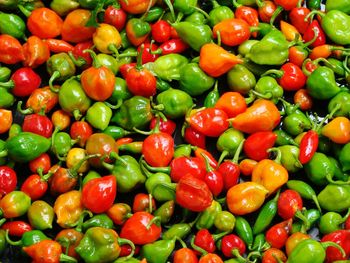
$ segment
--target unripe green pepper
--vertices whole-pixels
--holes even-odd
[[[247,69],[244,65],[238,64],[237,63],[227,74],[227,81],[228,87],[230,90],[238,92],[242,94],[247,94],[250,90],[254,88],[256,84],[256,79],[253,73]]]
[[[193,107],[193,101],[191,96],[185,92],[181,90],[171,88],[167,90],[162,92],[157,95],[156,100],[159,105],[158,106],[162,107],[162,112],[168,117],[172,119],[174,119],[182,117]]]
[[[67,132],[59,132],[56,129],[52,136],[52,140],[51,151],[55,154],[58,159],[64,159],[67,155],[69,151],[72,147],[76,141],[77,140],[72,140],[70,136]]]
[[[174,154],[174,158],[175,158],[179,157],[184,156],[190,157],[192,150],[191,145],[189,144],[180,144],[182,145],[178,145],[175,147]],[[0,150],[1,152],[1,147]]]
[[[253,92],[257,97],[271,100],[272,102],[276,104],[277,103],[279,98],[283,97],[283,88],[277,83],[276,79],[270,76],[263,76],[257,82]]]
[[[1,229],[0,232],[0,256],[2,255],[5,250],[7,245],[6,238],[6,234],[5,230]]]
[[[218,213],[222,211],[221,205],[217,201],[213,200],[210,206],[207,208],[202,212],[200,214],[197,221],[196,222],[196,227],[198,230],[203,229],[209,229],[214,225],[215,219]]]
[[[296,146],[297,145],[292,137],[282,129],[277,130],[273,131],[277,136],[277,138],[275,142],[275,145],[280,146],[288,145],[292,145]]]
[[[50,229],[52,228],[52,224],[54,217],[54,211],[52,207],[46,202],[42,200],[35,200],[29,208],[27,213],[28,219],[32,227],[39,230],[43,230]]]
[[[171,179],[169,175],[165,173],[157,172],[159,173],[150,174],[152,173],[146,174],[147,178],[145,185],[147,192],[153,196],[156,201],[162,202],[172,200],[176,199],[175,198],[173,191],[170,190],[164,187],[156,189],[158,188],[156,186],[160,183],[167,185],[167,184],[170,185],[171,183]]]
[[[44,240],[48,240],[49,238],[40,230],[32,230],[25,232],[22,236],[20,240],[16,241],[11,241],[6,233],[6,239],[7,243],[13,246],[17,246],[26,247],[30,246]]]
[[[111,108],[107,106],[104,102],[96,102],[87,110],[86,115],[86,119],[91,125],[93,127],[97,129],[102,130],[106,129],[108,126],[112,116],[112,112]]]
[[[19,2],[18,0],[0,0],[0,9],[3,10],[14,10],[16,9]]]
[[[49,75],[51,76],[49,80],[49,84],[52,89],[54,89],[52,83],[56,80],[60,81],[64,81],[75,75],[76,69],[75,64],[67,53],[59,53],[51,56],[46,62],[46,68]]]
[[[284,145],[277,148],[281,151],[281,164],[286,168],[288,172],[294,173],[298,171],[303,167],[298,158],[299,154],[299,149],[297,146],[289,145]]]
[[[175,248],[175,246],[176,238],[173,238],[169,240],[159,240],[152,243],[146,244],[142,246],[140,253],[141,257],[146,259],[148,263],[166,263],[169,257]]]
[[[174,9],[179,12],[184,13],[182,14],[188,15],[194,12],[196,10],[193,8],[197,6],[197,0],[175,0],[173,4]]]
[[[329,101],[328,106],[328,112],[330,113],[334,111],[332,110],[339,106],[340,108],[334,112],[334,117],[342,116],[349,117],[350,115],[350,93],[346,91],[342,91],[337,94]]]
[[[115,75],[118,73],[120,65],[119,64],[117,59],[110,55],[102,53],[99,53],[96,57],[97,63],[98,63],[102,66],[104,66],[110,69],[113,73]]]
[[[107,134],[114,138],[115,139],[119,139],[124,137],[132,133],[120,127],[116,126],[108,126],[107,128],[103,130],[103,133]]]
[[[153,213],[155,217],[159,217],[160,219],[161,224],[167,224],[171,219],[174,213],[175,206],[175,202],[174,200],[170,200],[165,202]],[[163,239],[165,239],[164,236],[163,234]]]
[[[8,91],[6,88],[0,87],[0,95],[1,93],[0,102],[0,108],[6,109],[11,107],[15,101],[15,98],[13,94],[9,92]]]
[[[347,14],[350,14],[350,1],[348,0],[332,1],[334,0],[327,0],[325,4],[325,9],[327,12],[331,10],[339,10]]]
[[[326,155],[322,153],[316,152],[310,161],[304,165],[305,170],[306,174],[310,181],[317,185],[326,185],[328,182],[327,178],[332,178],[334,174],[334,167]]]
[[[329,159],[334,167],[334,177],[333,179],[337,180],[346,181],[344,182],[348,181],[349,175],[342,171],[342,168],[338,160],[330,156],[328,156]]]
[[[132,92],[131,94],[127,87],[126,82],[124,79],[117,77],[115,79],[115,83],[113,92],[111,96],[111,97],[108,98],[108,102],[109,102],[114,105],[115,105],[115,107],[121,106],[124,100],[130,99],[132,96]]]
[[[339,162],[341,165],[343,173],[344,172],[346,172],[350,170],[350,143],[346,143],[341,149],[339,156]]]
[[[182,239],[186,238],[191,232],[193,223],[176,223],[178,224],[174,224],[168,229],[163,233],[162,238],[166,240],[173,239],[174,237],[178,237]]]
[[[225,232],[228,231],[230,232],[234,230],[236,219],[234,215],[228,211],[219,211],[215,218],[214,224],[217,229],[221,232]]]
[[[252,46],[259,42],[259,40],[251,39],[249,39],[245,41],[238,46],[238,52],[241,56],[245,57],[248,53],[249,55],[250,50]]]
[[[145,21],[150,23],[151,22],[155,22],[159,19],[160,19],[164,12],[164,9],[162,7],[158,6],[155,6],[151,7],[146,16],[144,20]]]
[[[334,212],[342,212],[350,208],[350,185],[344,185],[328,184],[318,195],[317,197],[321,207],[323,209]]]
[[[341,229],[341,225],[346,221],[349,215],[350,209],[348,209],[348,213],[343,217],[339,213],[333,212],[328,212],[322,215],[320,219],[319,225],[319,229],[320,231],[323,235],[328,234],[334,231],[339,230]]]
[[[0,82],[6,82],[10,79],[11,75],[11,69],[7,67],[4,66],[0,66]]]
[[[168,55],[159,56],[161,57],[157,58],[153,65],[153,69],[156,75],[160,78],[166,81],[179,80],[180,78],[180,71],[183,66],[184,66],[188,63],[188,59],[184,56],[179,54],[166,54]]]
[[[103,214],[94,215],[94,216],[86,221],[82,224],[82,228],[84,232],[88,229],[92,227],[101,227],[109,229],[112,229],[113,227],[113,222],[107,215],[103,213]]]
[[[239,237],[243,240],[248,247],[251,247],[253,244],[254,238],[253,231],[249,223],[244,217],[238,216],[237,218],[236,216],[235,231]]]
[[[214,77],[209,76],[201,69],[197,63],[189,63],[187,64],[181,68],[180,73],[179,88],[187,93],[191,96],[197,96],[201,95],[207,91],[214,85],[215,81]]]
[[[213,6],[213,7],[209,13],[209,22],[211,27],[212,27],[223,20],[227,19],[234,18],[234,13],[229,6],[219,5],[217,1],[213,0],[211,1]]]
[[[6,194],[0,201],[0,218],[4,217],[5,218],[12,218],[19,217],[25,214],[28,210],[31,204],[31,200],[29,196],[23,192],[15,190]]]
[[[78,8],[79,6],[79,2],[74,0],[53,0],[50,4],[50,8],[54,11],[59,15],[61,16],[65,16],[70,12]]]
[[[207,24],[208,21],[207,20],[205,16],[203,16],[205,15],[199,12],[200,11],[196,11],[191,14],[187,16],[186,17],[184,20],[185,21],[196,24]]]
[[[230,128],[220,135],[217,141],[216,146],[217,150],[223,154],[220,155],[225,156],[229,155],[227,156],[233,157],[242,141],[244,140],[244,136],[242,132],[237,130],[233,128]]]
[[[28,162],[36,158],[43,153],[47,152],[51,145],[51,141],[44,137],[34,133],[28,132],[22,132],[12,137],[6,141],[6,147],[7,154],[11,159],[17,162],[23,163]]]
[[[2,12],[0,12],[0,33],[3,34],[7,34],[12,36],[15,38],[19,39],[25,37],[25,33],[26,27],[25,23],[22,19],[22,18],[15,14],[10,14]]]

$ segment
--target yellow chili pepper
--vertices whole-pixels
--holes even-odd
[[[76,165],[83,159],[86,157],[86,150],[82,148],[71,148],[67,154],[66,161],[67,168],[72,168]],[[88,171],[90,166],[88,160],[85,160],[77,171],[79,173],[84,173]]]
[[[93,35],[93,42],[96,47],[100,52],[108,54],[114,53],[114,51],[120,47],[121,43],[122,42],[121,37],[117,29],[113,26],[108,24],[102,23],[101,23]]]
[[[296,39],[302,41],[301,35],[300,34],[296,28],[292,25],[282,20],[281,19],[280,24],[281,31],[288,41],[292,41]]]
[[[339,144],[345,144],[349,142],[350,142],[350,121],[348,118],[340,116],[335,118],[327,124],[322,128],[321,133],[324,136],[328,138],[332,141]]]

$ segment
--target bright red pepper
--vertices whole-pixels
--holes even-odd
[[[288,238],[292,228],[292,219],[288,219],[288,220],[283,221],[274,225],[267,230],[265,236],[266,241],[271,245],[271,247],[280,249],[284,246]]]
[[[239,45],[250,38],[251,34],[250,30],[249,25],[246,20],[241,19],[237,18],[231,18],[229,19],[225,19],[218,23],[213,27],[213,37],[216,38],[217,36],[217,32],[220,32],[220,35],[222,43],[229,46],[235,46]]]
[[[261,0],[257,1],[258,6],[258,10],[259,16],[262,22],[269,23],[271,19],[271,18],[277,8],[273,1],[259,1]]]
[[[194,240],[194,244],[199,247],[203,249],[207,252],[209,253],[213,253],[216,249],[215,241],[214,238],[208,229],[200,229],[196,234]]]
[[[302,67],[303,63],[308,56],[309,53],[304,47],[300,46],[293,46],[289,48],[289,62],[290,62],[298,66],[298,67]]]
[[[246,250],[246,246],[243,240],[238,236],[234,234],[231,234],[224,236],[221,241],[221,250],[224,255],[229,258],[231,258],[237,255],[238,252],[240,256],[244,254]],[[236,250],[234,253],[233,250]]]
[[[274,0],[274,2],[277,6],[281,6],[284,10],[289,11],[296,7],[297,7],[299,1],[297,0]]]
[[[143,211],[151,213],[156,210],[156,205],[155,200],[152,196],[151,199],[149,194],[142,193],[138,193],[134,196],[132,208],[133,213],[139,212]],[[150,198],[151,200],[151,205],[150,202]]]
[[[129,70],[135,67],[136,67],[136,63],[134,62],[130,63],[124,64],[120,66],[119,71],[123,78],[125,79]]]
[[[32,228],[30,224],[24,221],[18,220],[14,221],[8,221],[4,223],[1,227],[1,229],[8,230],[9,235],[18,237],[22,237],[22,236],[24,233],[32,230]]]
[[[141,51],[142,47],[142,45],[137,48],[137,52],[141,52],[142,52],[142,64],[144,64],[149,62],[153,62],[160,56],[157,54],[150,51],[154,51],[158,50],[158,46],[156,44],[152,43],[144,43],[143,46],[143,50]]]
[[[222,174],[224,183],[224,188],[226,191],[238,183],[240,174],[240,169],[238,164],[232,161],[228,160],[222,162],[218,168],[218,171]]]
[[[51,90],[49,86],[45,86],[45,87],[35,89],[31,94],[27,100],[26,103],[26,108],[31,110],[35,113],[47,113],[51,111],[58,103],[58,94],[52,91]]]
[[[49,170],[51,166],[51,162],[50,155],[46,153],[41,154],[41,155],[34,159],[29,162],[29,168],[32,173],[36,173],[40,174],[47,173]]]
[[[194,129],[193,127],[189,126],[185,128],[183,137],[186,142],[194,146],[196,146],[202,148],[206,148],[206,136],[203,134]]]
[[[328,242],[326,241],[334,242],[341,246],[344,249],[345,255],[343,257],[341,252],[338,248],[332,247],[328,247],[326,250],[326,261],[327,263],[344,260],[348,259],[350,255],[350,231],[342,229],[343,230],[337,230],[330,233],[322,237],[321,242]]]
[[[199,147],[195,147],[194,150],[194,152],[195,156],[201,158],[205,161],[206,158],[209,162],[210,166],[216,169],[218,165],[218,163],[214,156],[208,151],[204,149]]]
[[[180,179],[176,187],[176,202],[181,206],[195,212],[200,212],[204,210],[212,204],[213,196],[209,188],[205,182],[197,178],[190,174],[186,174]],[[195,196],[197,198],[192,198]]]
[[[299,148],[300,149],[299,154],[299,160],[301,164],[305,164],[309,162],[312,158],[316,151],[318,147],[319,139],[318,133],[314,130],[310,130],[302,137]]]
[[[308,42],[312,40],[316,33],[316,39],[312,44],[311,42],[310,47],[314,48],[315,47],[326,44],[326,36],[322,28],[317,20],[315,19],[309,24],[303,36],[303,40],[306,42]]]
[[[23,48],[20,42],[15,38],[9,35],[5,34],[0,34],[0,61],[1,63],[10,64],[15,64],[24,60],[24,57]]]
[[[14,87],[11,91],[15,96],[22,97],[30,96],[32,92],[40,86],[41,82],[41,77],[29,67],[25,67],[17,69],[13,74],[12,73],[11,79],[14,83]]]
[[[256,132],[248,136],[244,143],[243,149],[248,158],[252,159],[256,161],[260,161],[264,159],[268,159],[269,154],[267,150],[272,147],[273,147],[277,138],[277,135],[271,131],[262,131],[260,132]]]
[[[53,130],[53,125],[51,121],[47,116],[35,113],[25,116],[22,126],[22,130],[26,132],[30,132],[38,134],[47,138],[51,137]]]
[[[289,13],[289,18],[292,25],[295,26],[298,31],[302,34],[304,34],[309,24],[309,22],[307,21],[305,21],[306,16],[310,13],[310,10],[308,8],[304,7],[294,7]]]
[[[181,53],[188,49],[189,47],[182,39],[178,38],[173,38],[164,42],[159,46],[159,50],[161,50],[162,55],[164,55],[176,53]]]
[[[253,27],[257,27],[259,24],[259,15],[257,10],[251,7],[242,5],[240,5],[236,8],[235,13],[235,17],[239,19],[245,20],[249,25]],[[253,36],[256,37],[257,33],[258,32],[256,32],[252,33]]]
[[[65,41],[64,40],[51,38],[52,39],[47,39],[44,41],[48,44],[49,50],[53,53],[59,53],[63,52],[67,53],[74,50],[74,46],[69,43]]]
[[[119,31],[121,31],[125,26],[127,19],[127,13],[121,8],[115,5],[109,5],[106,9],[104,13],[104,23],[106,23],[112,25]]]
[[[91,56],[88,52],[84,52],[85,50],[90,49],[92,48],[93,44],[93,42],[89,40],[89,41],[79,43],[75,45],[72,51],[72,53],[76,60],[77,59],[84,59],[86,63],[84,66],[84,68],[90,67],[92,63],[92,59]]]
[[[100,178],[94,178],[89,181],[83,186],[82,191],[82,202],[84,207],[88,209],[94,213],[101,213],[105,212],[113,205],[117,192],[117,186],[116,177],[112,175],[107,175],[109,176],[104,176]]]
[[[182,156],[173,159],[170,164],[171,171],[170,172],[170,176],[173,182],[178,182],[184,175],[189,174],[201,180],[203,180],[206,173],[206,168],[205,163],[203,158],[197,157],[192,157]]]
[[[293,190],[289,189],[287,189],[281,193],[278,199],[277,206],[278,215],[285,220],[292,218],[296,215],[297,211],[301,211],[303,207],[303,202],[301,197],[299,193]]]
[[[220,171],[216,170],[212,167],[209,164],[207,158],[206,160],[207,172],[204,178],[204,180],[207,185],[212,193],[215,197],[219,195],[222,191],[224,187],[224,181],[223,176]]]
[[[22,184],[21,189],[21,191],[27,194],[31,199],[33,201],[41,199],[46,193],[48,188],[48,184],[47,181],[51,175],[51,174],[46,175],[48,176],[41,177],[41,176],[37,174],[33,174],[29,176],[28,176]]]
[[[78,144],[79,146],[84,147],[88,138],[93,134],[93,130],[91,125],[88,122],[84,121],[76,121],[74,122],[73,122],[70,128],[70,135],[72,139],[79,139]]]
[[[129,217],[121,228],[120,237],[128,239],[136,245],[142,245],[154,242],[160,237],[162,230],[161,225],[156,221],[160,218],[155,217],[151,214],[147,212],[135,212],[130,218]]]
[[[16,189],[17,181],[17,175],[15,170],[8,166],[4,165],[5,166],[0,166],[0,198],[8,193],[9,193],[15,190]]]
[[[194,251],[194,250],[184,247],[185,248],[181,248],[175,251],[173,258],[173,262],[176,263],[185,263],[183,262],[192,263],[197,263],[198,261],[197,257]]]
[[[176,128],[176,123],[173,121],[169,119],[163,120],[165,119],[161,118],[159,120],[159,130],[162,132],[167,133],[170,135],[172,135],[174,132]],[[150,129],[154,129],[156,125],[157,119],[155,116],[151,121],[150,124]]]
[[[300,89],[304,87],[306,83],[307,78],[303,72],[300,67],[292,63],[289,62],[284,64],[281,68],[282,72],[283,70],[283,74],[278,80],[279,83],[285,91],[295,91]]]
[[[154,23],[151,27],[151,31],[152,37],[155,41],[159,43],[163,43],[167,41],[171,38],[171,26],[167,21],[163,20],[158,20],[158,21]]]
[[[187,121],[192,127],[206,136],[213,137],[217,137],[221,135],[229,126],[228,116],[224,110],[213,108],[205,108],[207,109],[200,110],[196,112],[187,118],[186,119]]]

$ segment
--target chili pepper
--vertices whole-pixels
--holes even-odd
[[[289,236],[291,230],[292,224],[292,220],[291,218],[289,219],[281,222],[274,225],[267,230],[265,234],[266,240],[273,248],[278,248],[278,249],[282,248],[285,244]]]
[[[265,65],[281,65],[285,63],[288,58],[288,42],[285,38],[283,34],[278,30],[273,30],[266,35],[257,43],[251,47],[250,51],[246,57],[250,59],[255,63]]]
[[[67,0],[63,1],[55,0],[50,3],[50,8],[62,17],[67,15],[70,12],[78,8],[79,6],[79,2],[74,0]]]
[[[213,0],[211,2],[213,8],[210,10],[209,15],[209,24],[213,27],[220,22],[226,19],[229,19],[234,17],[234,13],[229,7],[224,5],[220,5],[217,1]]]
[[[7,88],[1,87],[0,86],[0,91],[2,95],[0,99],[0,107],[3,109],[7,109],[11,107],[14,103],[15,101],[15,97],[9,92]]]
[[[229,128],[220,135],[216,143],[216,147],[219,152],[221,152],[221,154],[218,162],[221,163],[221,162],[227,155],[233,157],[240,145],[244,139],[244,137],[243,133],[233,128]]]
[[[91,125],[93,127],[100,130],[104,130],[108,127],[110,120],[112,116],[112,111],[110,107],[109,107],[104,103],[100,101],[99,101],[97,102],[96,102],[87,110],[86,115],[86,119]]]
[[[56,80],[60,81],[64,81],[75,75],[76,69],[75,65],[67,53],[59,53],[51,56],[46,62],[47,71],[51,76],[49,80],[49,85],[52,91],[54,91],[53,84],[54,81]]]
[[[339,213],[333,212],[328,212],[324,214],[320,217],[319,228],[321,233],[325,235],[340,229],[343,224],[349,216],[349,209],[348,212],[343,218]]]
[[[226,19],[216,24],[213,28],[213,37],[216,38],[218,33],[219,32],[222,43],[228,46],[235,46],[239,45],[250,38],[250,31],[249,24],[246,20],[239,18],[229,18],[231,19]]]
[[[176,238],[173,238],[169,240],[158,240],[151,244],[147,244],[143,246],[142,247],[140,253],[141,257],[147,259],[147,262],[166,262],[169,257],[175,248],[175,246]],[[154,258],[155,252],[157,255],[157,259]]]
[[[350,124],[348,118],[344,117],[336,117],[328,123],[322,128],[321,133],[324,136],[328,138],[332,141],[339,144],[345,144],[349,142],[350,138],[348,134],[349,128],[347,128]]]
[[[169,200],[164,203],[157,209],[154,212],[154,216],[159,217],[160,217],[160,221],[162,225],[163,224],[169,223],[169,222],[174,214],[175,206],[175,201],[173,200]],[[162,235],[165,233],[164,231]],[[163,239],[165,239],[164,237],[163,235]],[[154,199],[153,200],[154,202]],[[155,203],[154,204],[155,206]]]
[[[344,230],[337,230],[322,237],[321,242],[326,242],[328,241],[333,242],[341,246],[345,252],[345,256],[343,255],[342,254],[340,250],[334,247],[328,247],[326,250],[326,261],[329,262],[340,260],[344,260],[348,257],[350,253],[350,249],[348,243],[349,238],[349,234],[348,231]]]
[[[51,137],[53,130],[53,125],[51,121],[47,116],[39,114],[33,113],[35,114],[28,115],[25,117],[23,122],[22,127],[23,132],[29,132],[34,133],[47,138]]]
[[[11,91],[13,95],[21,97],[25,97],[30,96],[32,92],[36,90],[40,86],[41,82],[41,79],[39,75],[30,68],[26,67],[25,67],[17,69],[13,74],[12,73],[11,79],[9,82],[3,83],[4,87],[13,87]]]
[[[235,227],[235,231],[237,234],[244,242],[248,247],[251,247],[253,245],[253,241],[254,237],[253,236],[253,232],[251,227],[248,221],[244,218],[240,216],[237,216],[236,218]]]
[[[0,211],[1,217],[8,218],[13,218],[21,216],[25,214],[28,210],[30,206],[31,202],[30,197],[23,192],[15,190],[4,195],[0,201]]]
[[[0,41],[1,47],[0,52],[1,50],[0,62],[7,64],[15,64],[24,60],[24,56],[23,49],[20,43],[17,39],[10,35],[6,34],[1,34],[0,37]]]
[[[102,227],[108,229],[112,229],[113,227],[113,222],[107,215],[103,213],[104,214],[99,214],[92,217],[83,223],[82,226],[83,231],[85,231],[93,227]]]
[[[219,233],[214,235],[211,234],[208,229],[201,229],[192,237],[191,242],[192,247],[199,252],[196,248],[200,248],[208,253],[213,253],[216,249],[216,247],[215,242],[227,234],[226,232]]]
[[[152,211],[157,209],[155,202],[155,200],[151,194],[139,193],[135,195],[133,200],[132,209],[133,213],[137,212],[144,211],[151,213],[152,213],[154,212]]]
[[[298,158],[299,154],[299,149],[297,146],[289,145],[284,145],[277,148],[280,152],[281,150],[281,162],[282,166],[284,166],[288,172],[294,173],[299,171],[302,167],[302,166]]]
[[[342,147],[340,152],[339,155],[338,159],[340,164],[341,164],[343,173],[344,172],[347,172],[349,169],[349,160],[347,156],[347,154],[349,150],[350,144],[348,143]]]
[[[304,111],[310,110],[312,108],[313,104],[313,100],[311,96],[308,93],[306,89],[299,89],[294,95],[294,103],[299,105],[300,109]]]
[[[48,47],[51,52],[56,53],[66,52],[66,53],[70,52],[74,50],[74,47],[70,44],[67,42],[63,40],[55,39],[46,39],[45,42],[47,43]]]
[[[278,83],[276,79],[270,76],[262,76],[257,82],[255,88],[254,86],[254,90],[251,91],[251,93],[259,98],[268,99],[270,99],[273,103],[277,104],[279,97],[280,99],[283,95],[283,89]],[[266,73],[269,72],[268,70]]]
[[[65,251],[65,254],[69,256],[74,258],[79,259],[79,256],[75,250],[76,246],[77,247],[84,235],[84,234],[74,229],[70,228],[71,229],[64,229],[58,232],[58,233],[55,238],[55,242],[56,240],[61,246],[63,251]]]
[[[195,156],[200,158],[204,160],[206,159],[213,168],[217,168],[218,164],[217,160],[215,158],[211,153],[204,149],[197,147],[193,147],[194,152]]]
[[[5,165],[2,166],[0,166],[0,187],[1,185],[0,197],[1,197],[15,190],[16,189],[17,181],[17,172],[10,167]]]
[[[277,138],[277,136],[275,133],[268,131],[264,132],[257,132],[252,134],[248,136],[244,143],[243,149],[248,158],[250,158],[257,161],[260,161],[264,159],[267,159],[269,154],[267,151],[269,149],[273,146]]]
[[[162,55],[174,54],[179,53],[177,54],[182,53],[189,48],[188,44],[183,41],[182,39],[178,38],[174,38],[166,41],[161,44],[158,49],[153,52],[154,53],[161,52]]]
[[[270,20],[277,7],[273,1],[257,1],[258,9],[258,13],[261,20],[266,23],[270,22]]]
[[[52,224],[54,217],[54,212],[52,207],[46,202],[42,200],[37,200],[32,203],[27,212],[28,219],[30,223],[33,228],[41,230],[50,229],[52,228]]]
[[[173,256],[173,259],[174,263],[186,262],[193,263],[197,263],[198,261],[197,257],[194,251],[191,249],[184,247],[183,248],[176,250]]]
[[[242,94],[247,94],[250,90],[254,88],[256,84],[256,80],[254,74],[250,71],[243,65],[241,64],[237,64],[227,72],[227,84],[230,90],[241,93]]]
[[[204,107],[209,108],[213,108],[219,99],[220,95],[218,91],[218,81],[215,81],[214,87],[206,96],[203,103]]]
[[[16,236],[21,237],[24,233],[32,230],[32,228],[30,224],[24,221],[18,220],[14,221],[9,221],[4,223],[1,227],[1,229],[8,231],[8,234],[12,236]]]
[[[107,215],[112,219],[114,224],[119,225],[123,225],[127,219],[127,218],[131,216],[131,208],[128,204],[124,203],[114,203],[107,211]]]
[[[182,67],[188,63],[188,59],[185,57],[179,54],[168,54],[166,55],[160,56],[154,63],[154,67],[153,69],[157,76],[158,77],[164,80],[168,81],[172,81],[173,79],[178,80],[180,79],[180,71]]]
[[[202,70],[210,76],[215,77],[221,76],[229,71],[233,67],[237,64],[244,62],[240,58],[230,53],[218,45],[213,43],[204,44],[200,50],[199,65]]]
[[[27,40],[25,44],[23,46],[24,60],[23,62],[24,66],[28,67],[35,68],[46,62],[49,59],[50,55],[50,51],[47,42],[42,41],[39,37],[35,36],[30,36]]]
[[[63,22],[61,36],[62,34],[62,39],[68,42],[74,43],[78,43],[90,40],[92,36],[96,29],[94,27],[86,26],[86,24],[91,16],[91,11],[84,9],[76,9],[68,13]]]
[[[271,223],[277,213],[277,203],[279,196],[279,191],[278,191],[273,199],[270,200],[264,204],[260,210],[258,215],[253,226],[253,234],[256,235],[262,233]]]
[[[0,26],[0,33],[2,34],[6,34],[18,39],[26,37],[25,36],[25,32],[26,26],[24,22],[21,17],[15,14],[10,14],[2,12],[0,15],[0,21],[1,19]]]
[[[224,236],[221,241],[221,250],[225,257],[226,257],[230,258],[235,257],[239,259],[242,259],[242,255],[246,252],[246,246],[243,240],[238,236],[234,234],[231,234]]]
[[[24,249],[24,247],[28,247],[37,243],[44,240],[49,240],[49,239],[42,231],[38,230],[32,230],[25,232],[21,237],[21,239],[17,241],[13,241],[8,237],[9,233],[10,232],[6,231],[6,242],[11,245],[14,246],[22,246],[22,249]]]
[[[327,178],[332,178],[334,174],[334,167],[327,156],[323,153],[315,152],[315,153],[310,161],[304,165],[305,171],[307,176],[311,181],[312,182],[317,185],[324,185],[328,182]]]
[[[43,197],[47,190],[48,186],[47,180],[50,178],[53,173],[49,172],[47,175],[41,176],[37,174],[33,174],[26,178],[24,182],[22,183],[21,190],[22,191],[28,195],[31,199],[33,201],[37,200]]]
[[[329,184],[318,194],[317,198],[320,204],[321,208],[328,210],[326,211],[341,212],[346,210],[350,207],[346,199],[349,193],[349,187],[346,185],[341,185]]]
[[[348,8],[349,8],[347,4],[348,2],[345,0],[343,1],[338,1],[334,2],[330,1],[326,1],[326,5],[325,8],[327,11],[334,10],[340,10],[344,12],[345,13],[349,14],[349,12],[350,12]]]
[[[45,7],[44,7],[33,10],[28,18],[27,23],[27,27],[32,34],[42,39],[47,38],[54,38],[60,35],[62,31],[63,21],[60,16],[53,11]]]
[[[210,229],[214,224],[215,219],[218,213],[222,211],[221,205],[217,202],[218,201],[213,200],[210,206],[200,213],[197,219],[195,224],[197,229],[199,230],[202,229]]]
[[[112,25],[119,31],[121,31],[124,27],[126,23],[127,18],[127,14],[126,13],[120,6],[116,5],[109,5],[106,9],[104,15],[104,22],[108,24]]]
[[[267,250],[263,252],[262,258],[262,262],[278,262],[279,259],[282,262],[286,262],[287,260],[287,258],[285,254],[282,250],[275,248],[271,247],[273,248],[268,248]]]
[[[260,208],[264,202],[268,191],[263,185],[253,182],[245,182],[232,186],[228,191],[226,197],[226,201],[230,212],[236,215],[242,215],[250,213]],[[255,198],[250,198],[253,196]]]
[[[191,145],[196,146],[201,148],[205,148],[206,146],[206,136],[203,134],[194,129],[193,127],[189,126],[185,128],[185,129],[183,137],[184,137],[185,141]]]
[[[314,48],[315,47],[326,44],[326,36],[322,28],[317,20],[312,20],[312,21],[308,26],[305,31],[303,37],[304,41],[308,42],[311,41],[316,35],[316,39],[312,44],[311,42],[310,47]]]
[[[63,130],[67,129],[70,125],[71,120],[70,119],[71,116],[66,112],[60,109],[55,111],[54,111],[51,116],[51,121],[55,129]]]
[[[317,149],[319,137],[317,132],[313,130],[309,130],[303,137],[300,143],[300,148],[299,159],[301,163],[301,164],[305,164],[311,160]]]
[[[333,242],[328,241],[326,242],[319,242],[315,240],[311,239],[306,239],[297,244],[297,245],[294,249],[289,256],[288,261],[291,262],[304,262],[309,261],[311,257],[315,262],[324,262],[325,258],[326,258],[326,254],[325,250],[329,247],[334,247],[338,249],[341,253],[343,255],[345,255],[344,250],[337,244]]]
[[[308,234],[305,234],[301,232],[296,232],[292,234],[288,237],[288,238],[286,242],[286,252],[287,256],[289,256],[296,246],[299,243],[303,240],[311,238]]]

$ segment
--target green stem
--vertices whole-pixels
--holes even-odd
[[[283,7],[279,6],[275,9],[275,10],[272,16],[271,15],[270,24],[273,28],[275,26],[273,25],[275,20],[280,13],[284,10]]]
[[[195,244],[194,243],[195,236],[192,236],[190,243],[192,248],[198,252],[202,255],[206,255],[208,252],[202,248],[198,246]]]
[[[275,157],[274,161],[279,164],[281,163],[281,159],[282,155],[281,150],[276,147],[275,147],[268,149],[267,152],[276,152],[277,154],[276,159]]]
[[[326,248],[330,247],[334,247],[338,249],[341,252],[342,256],[342,257],[346,257],[346,254],[344,250],[341,246],[334,242],[329,241],[325,242],[321,242],[321,244],[326,251]]]
[[[80,57],[77,59],[76,59],[71,51],[70,52],[69,50],[68,55],[72,61],[77,67],[81,67],[83,66],[87,63],[85,59],[81,57]]]
[[[131,252],[128,256],[120,258],[123,259],[127,260],[132,257],[133,257],[134,253],[135,253],[135,249],[136,249],[134,244],[131,240],[123,238],[118,237],[118,244],[121,245],[127,244],[131,247],[132,251]]]
[[[147,231],[148,230],[151,228],[152,224],[160,225],[161,221],[161,218],[158,216],[156,216],[152,218],[148,223],[146,227]]]
[[[13,246],[22,246],[23,244],[22,240],[14,241],[10,239],[9,234],[9,230],[7,229],[5,233],[5,238],[7,243]]]
[[[305,22],[309,20],[309,18],[311,18],[310,21],[312,21],[314,16],[317,14],[317,15],[321,16],[322,19],[325,15],[325,14],[318,10],[314,10],[310,12],[304,19]]]
[[[86,49],[82,52],[87,53],[89,53],[93,61],[93,67],[98,68],[102,66],[100,62],[98,61],[96,53],[92,50],[90,49]]]
[[[53,83],[56,79],[60,77],[61,75],[59,71],[54,71],[50,78],[48,83],[49,83],[50,90],[54,91],[54,93],[56,89],[57,90],[56,88],[55,90]]]
[[[74,262],[72,263],[79,262],[74,258],[72,257],[62,253],[60,255],[59,261],[62,262]]]
[[[13,88],[14,86],[15,85],[13,80],[8,80],[10,81],[0,83],[0,87],[5,88]]]
[[[35,111],[31,108],[28,108],[24,110],[22,108],[23,101],[18,101],[17,106],[17,111],[24,115],[31,114]]]
[[[284,75],[284,71],[275,69],[272,69],[268,70],[260,76],[263,76],[261,77],[270,75],[273,76],[275,78],[280,78]]]

